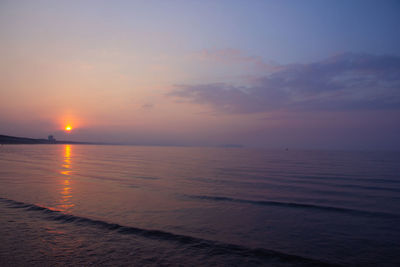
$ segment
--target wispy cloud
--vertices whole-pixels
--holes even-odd
[[[147,104],[143,104],[141,107],[142,109],[149,110],[154,108],[154,104],[150,103],[145,103]]]
[[[200,59],[213,61],[224,62],[228,64],[248,64],[255,68],[259,70],[270,71],[268,72],[280,70],[280,65],[272,62],[266,62],[262,57],[258,56],[253,56],[245,54],[243,51],[237,49],[229,48],[224,49],[204,49],[196,53],[196,54]]]
[[[192,102],[211,106],[216,110],[227,113],[252,113],[279,110],[302,111],[309,110],[347,110],[380,109],[400,109],[400,57],[387,55],[382,56],[366,54],[343,53],[320,61],[307,64],[298,64],[280,65],[280,69],[258,78],[251,85],[244,87],[235,86],[228,83],[221,83],[190,85],[180,85],[168,95]]]

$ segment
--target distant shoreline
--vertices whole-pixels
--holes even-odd
[[[6,135],[0,135],[0,145],[13,144],[70,144],[93,145],[102,145],[133,146],[162,146],[168,147],[172,146],[177,147],[196,147],[198,146],[178,145],[174,144],[170,145],[160,144],[142,144],[120,143],[94,142],[87,142],[73,141],[59,140],[39,139],[23,137],[10,136]],[[205,146],[205,147],[228,148],[242,148],[245,146],[238,144],[219,144],[221,145],[209,146]]]
[[[22,137],[9,136],[5,135],[0,135],[0,144],[94,144],[100,144],[102,143],[85,142],[67,141],[63,140],[57,141],[58,140],[38,139]]]

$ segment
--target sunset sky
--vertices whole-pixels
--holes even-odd
[[[252,147],[287,148],[380,149],[400,149],[400,1],[392,1],[135,1],[0,1],[0,134],[39,138],[52,134],[58,139],[136,144],[185,145],[205,145],[240,144]],[[71,131],[64,130],[67,125],[71,126]]]

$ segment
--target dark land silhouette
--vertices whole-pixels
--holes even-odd
[[[87,142],[83,142],[67,141],[63,140],[47,139],[38,139],[22,137],[18,137],[5,135],[0,135],[0,144],[97,144],[99,143]]]

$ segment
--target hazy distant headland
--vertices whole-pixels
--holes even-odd
[[[5,135],[0,135],[0,144],[98,144],[100,143],[88,142],[84,142],[64,141],[60,140],[60,141],[53,139],[38,139],[22,137],[9,136]]]

